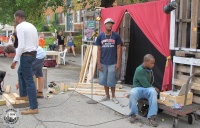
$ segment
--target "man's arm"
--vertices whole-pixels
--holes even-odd
[[[122,51],[122,47],[120,43],[118,46],[117,44],[117,58],[116,71],[118,71],[121,65],[121,61]]]
[[[16,54],[14,58],[13,62],[18,61],[20,57],[24,51],[25,42],[24,38],[25,40],[24,36],[24,32],[23,28],[19,27],[16,28],[18,40],[19,44],[18,42],[18,48],[16,50]]]
[[[98,46],[97,54],[98,68],[100,71],[103,71],[103,69],[101,65],[101,59],[100,61],[101,57],[101,46]]]

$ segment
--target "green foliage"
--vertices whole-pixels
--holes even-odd
[[[77,35],[79,36],[74,36],[74,44],[76,45],[75,49],[76,53],[79,53],[80,55],[81,51],[82,39],[82,35]]]
[[[49,46],[49,44],[53,44],[55,40],[55,38],[53,37],[49,37],[51,38],[45,38],[45,46]]]
[[[26,19],[27,21],[32,23],[37,26],[41,27],[40,23],[43,23],[44,19],[43,21],[44,16],[43,18],[44,11],[48,8],[47,7],[53,8],[51,9],[54,10],[59,6],[63,6],[63,0],[4,0],[0,0],[0,23],[6,24],[5,23],[9,24],[13,24],[14,16],[13,16],[16,11],[19,10],[23,10],[26,14]],[[46,2],[48,1],[48,3]]]

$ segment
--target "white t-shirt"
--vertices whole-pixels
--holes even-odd
[[[22,53],[27,52],[36,51],[38,46],[39,46],[38,39],[38,35],[37,30],[33,24],[32,26],[32,24],[25,21],[17,25],[16,30],[17,35],[18,39],[18,48],[16,50],[16,54],[13,61],[18,61],[20,56],[21,56]]]

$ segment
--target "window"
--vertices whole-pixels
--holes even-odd
[[[50,22],[50,15],[46,15],[46,23],[49,24]]]
[[[64,24],[64,13],[59,13],[55,14],[55,22],[58,24]]]
[[[75,22],[80,22],[80,11],[79,10],[77,11],[76,12]]]
[[[80,22],[83,22],[85,13],[85,10],[81,10],[81,17]]]

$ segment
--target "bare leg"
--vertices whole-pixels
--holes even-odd
[[[75,51],[74,46],[71,46],[72,48],[73,55],[76,56],[75,53]]]
[[[70,51],[70,47],[67,47],[67,55],[68,55]]]
[[[115,87],[111,87],[112,97],[113,99],[115,96]]]
[[[38,92],[43,92],[43,90],[44,78],[42,77],[38,77]]]
[[[104,85],[105,92],[107,97],[110,98],[109,91],[109,87],[105,86]]]

